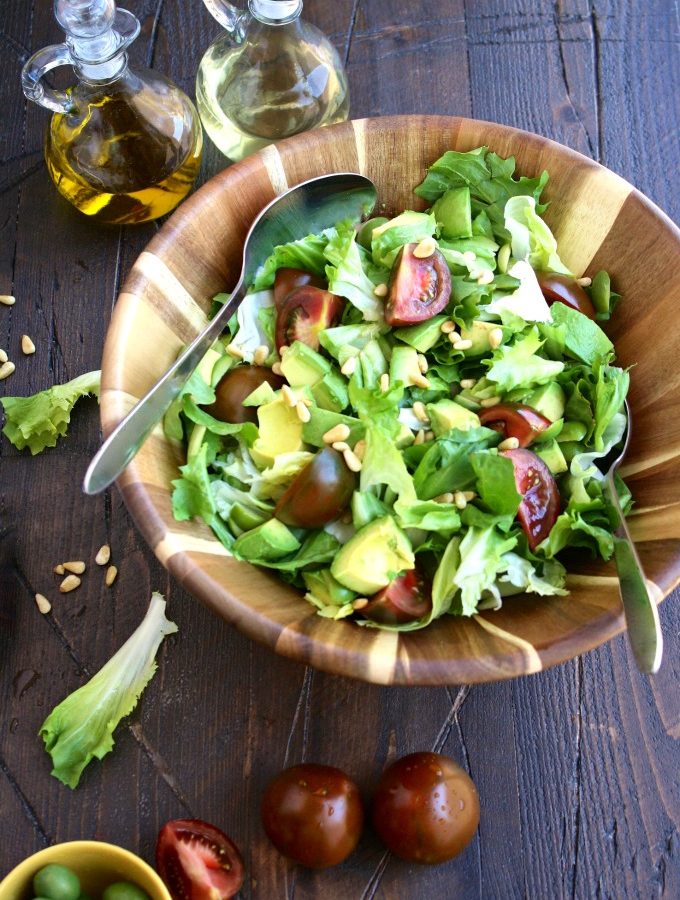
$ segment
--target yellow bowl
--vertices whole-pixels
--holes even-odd
[[[85,840],[79,840],[51,846],[36,853],[26,859],[11,871],[0,883],[0,900],[29,900],[33,897],[32,880],[36,873],[45,866],[53,863],[67,866],[79,877],[82,890],[96,900],[107,886],[117,881],[130,881],[146,891],[152,900],[172,900],[170,893],[159,876],[148,864],[128,850],[104,842]]]

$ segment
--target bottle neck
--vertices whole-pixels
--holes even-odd
[[[248,0],[249,11],[253,18],[264,24],[276,26],[288,24],[299,18],[303,5],[302,0]]]

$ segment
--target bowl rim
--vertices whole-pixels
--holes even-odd
[[[397,664],[388,680],[367,676],[357,661],[364,656],[343,645],[318,642],[313,636],[304,641],[278,639],[287,628],[250,610],[250,616],[242,617],[247,605],[230,594],[239,614],[228,615],[213,599],[215,589],[224,597],[224,588],[207,574],[195,569],[182,549],[165,558],[156,552],[157,534],[165,530],[165,524],[147,493],[134,460],[116,484],[137,527],[162,563],[186,590],[249,637],[282,655],[327,672],[373,683],[401,685],[436,685],[498,681],[535,673],[575,658],[598,647],[622,633],[626,627],[622,608],[605,611],[596,618],[559,636],[549,644],[528,654],[522,648],[523,641],[509,642],[507,653],[490,655],[493,666],[466,672],[467,665],[455,667],[455,657],[444,660],[411,660],[405,673]],[[628,188],[630,194],[671,232],[680,246],[680,230],[666,213],[628,181],[596,161],[565,145],[534,132],[485,120],[456,116],[403,114],[362,118],[319,129],[329,135],[350,125],[356,128],[378,124],[406,128],[427,125],[451,130],[467,124],[497,130],[515,139],[538,140],[547,152],[557,153],[593,170],[606,173]],[[200,208],[209,191],[220,188],[254,159],[262,159],[272,150],[270,146],[216,173],[182,204],[163,225],[144,250],[162,248],[167,238],[190,224],[195,209]],[[106,390],[102,390],[100,412],[104,434],[108,434],[119,419],[109,416]],[[276,142],[273,147],[284,149],[305,141],[310,131]],[[117,309],[117,303],[107,332],[104,354],[105,362]],[[659,604],[680,581],[680,576],[656,599]],[[126,291],[134,265],[121,287],[119,296]],[[256,620],[265,627],[266,634],[253,626]],[[338,622],[340,628],[348,623]]]

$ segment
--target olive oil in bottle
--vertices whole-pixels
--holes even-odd
[[[172,210],[189,193],[199,170],[202,147],[202,131],[199,118],[189,98],[166,78],[154,72],[129,68],[125,49],[139,33],[139,21],[125,10],[116,10],[114,0],[55,0],[55,15],[67,34],[67,43],[44,49],[29,60],[21,75],[26,96],[54,111],[47,135],[45,153],[48,170],[59,192],[83,213],[104,223],[128,224],[154,219]],[[73,65],[79,82],[67,91],[56,91],[45,85],[41,78],[54,65]]]

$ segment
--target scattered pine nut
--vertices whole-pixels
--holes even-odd
[[[21,340],[21,346],[22,352],[26,355],[30,355],[35,353],[36,349],[35,345],[29,335],[23,334]]]
[[[477,258],[477,256],[475,252],[468,250],[463,253],[463,259],[467,262],[465,263],[471,264],[475,262]]]
[[[14,305],[16,301],[15,297],[11,295],[0,295],[0,303],[4,305],[9,306]]]
[[[51,604],[47,598],[43,595],[39,593],[35,593],[35,601],[41,614],[45,615],[50,612],[51,608]]]
[[[356,457],[362,462],[365,452],[366,448],[366,442],[363,438],[355,444],[353,451]]]
[[[429,368],[429,364],[425,356],[420,352],[417,357],[418,363],[419,368],[422,374],[426,374]]]
[[[289,345],[288,345],[283,344],[279,349],[279,354],[282,358],[290,349]]]
[[[339,452],[343,452],[346,450],[350,449],[349,445],[344,441],[336,441],[331,444],[333,449]]]
[[[458,343],[462,338],[458,332],[454,330],[448,333],[448,338],[451,343],[454,344]]]
[[[454,331],[455,327],[455,323],[451,320],[447,320],[442,322],[440,327],[441,333],[448,334]]]
[[[260,345],[254,350],[253,361],[254,365],[262,366],[265,362],[269,354],[269,349],[268,345]]]
[[[368,598],[356,598],[351,605],[354,610],[360,610],[368,606],[369,602]]]
[[[376,297],[383,298],[387,295],[388,291],[388,287],[386,283],[380,283],[375,287],[373,292]]]
[[[492,271],[489,270],[485,270],[476,278],[477,284],[482,285],[490,284],[494,279],[494,275]]]
[[[467,501],[465,497],[463,492],[459,491],[455,491],[453,499],[454,503],[458,509],[463,510],[467,505]]]
[[[478,381],[473,378],[468,378],[466,379],[461,379],[460,384],[461,388],[466,389],[472,389]]]
[[[69,574],[64,578],[59,587],[60,593],[66,593],[71,591],[77,588],[81,583],[81,579],[77,575],[73,574]]]
[[[476,498],[477,495],[475,491],[463,491],[463,494],[466,500],[469,502]]]
[[[345,423],[341,423],[328,430],[323,436],[323,441],[328,444],[332,444],[337,441],[346,441],[350,434],[350,429]]]
[[[99,550],[95,558],[96,564],[100,565],[104,565],[109,562],[111,553],[109,545],[105,543]]]
[[[412,374],[411,377],[411,383],[416,386],[426,389],[430,389],[430,382],[425,375],[421,374]]]
[[[509,437],[501,441],[498,445],[498,450],[504,451],[518,449],[519,445],[519,440],[515,437]]]
[[[577,284],[582,287],[589,287],[592,283],[592,278],[585,276],[580,278],[576,279]]]
[[[273,373],[280,376],[283,375],[283,374],[280,362],[276,361],[272,366],[271,369]]]
[[[499,404],[501,401],[501,397],[495,395],[480,401],[480,405],[484,408],[489,408]]]
[[[413,404],[413,412],[417,419],[422,422],[429,422],[429,417],[422,401],[415,401]]]
[[[1,349],[0,350],[0,364],[2,363],[6,363],[8,360],[8,356],[5,350]]]
[[[302,401],[298,401],[295,407],[297,416],[301,422],[306,423],[310,421],[311,417],[310,411],[306,405]]]
[[[496,349],[502,344],[503,340],[503,331],[501,327],[495,328],[490,331],[488,336],[489,342],[491,349]]]
[[[468,339],[462,339],[453,344],[453,349],[455,350],[462,351],[470,349],[472,346],[472,340]]]
[[[341,367],[340,370],[342,374],[348,377],[352,375],[355,371],[357,366],[357,359],[354,355],[346,360]]]
[[[388,373],[383,373],[380,377],[379,382],[380,386],[380,390],[384,393],[388,391],[390,387],[390,381]]]
[[[353,520],[352,512],[348,510],[341,516],[341,522],[344,524],[351,524]]]
[[[414,441],[414,445],[419,445],[424,443],[425,437],[425,431],[421,429],[416,433]]]
[[[105,575],[105,583],[108,588],[114,583],[118,573],[118,568],[114,565],[110,565],[107,569]]]
[[[68,561],[63,564],[63,569],[68,572],[79,575],[85,572],[86,566],[85,562],[81,561]]]
[[[241,359],[245,359],[245,354],[242,349],[237,346],[233,343],[229,343],[226,348],[226,352],[230,355],[236,358]]]
[[[446,492],[434,498],[435,502],[444,503],[453,503],[454,499],[454,494],[451,492]]]
[[[303,397],[301,402],[307,407],[310,408],[312,407],[313,403],[309,398]]]
[[[429,430],[428,429],[425,433],[424,437],[424,441],[427,442],[434,440],[435,436],[433,431]]]
[[[0,365],[0,381],[8,377],[14,373],[15,369],[15,365],[12,361],[8,361]]]
[[[297,406],[298,401],[295,395],[292,390],[289,386],[284,384],[281,389],[281,394],[284,401],[286,405],[292,408]]]
[[[362,462],[351,449],[347,448],[343,453],[343,457],[348,468],[353,472],[359,472],[362,468]]]
[[[430,237],[426,237],[417,244],[413,251],[413,256],[420,259],[428,258],[433,255],[437,248],[437,244],[434,238]]]
[[[498,253],[497,262],[498,268],[501,273],[506,273],[507,271],[511,253],[511,245],[506,242],[500,249]]]
[[[65,574],[65,570],[63,565],[62,564],[58,564],[53,568],[53,572],[58,575],[63,575]]]

